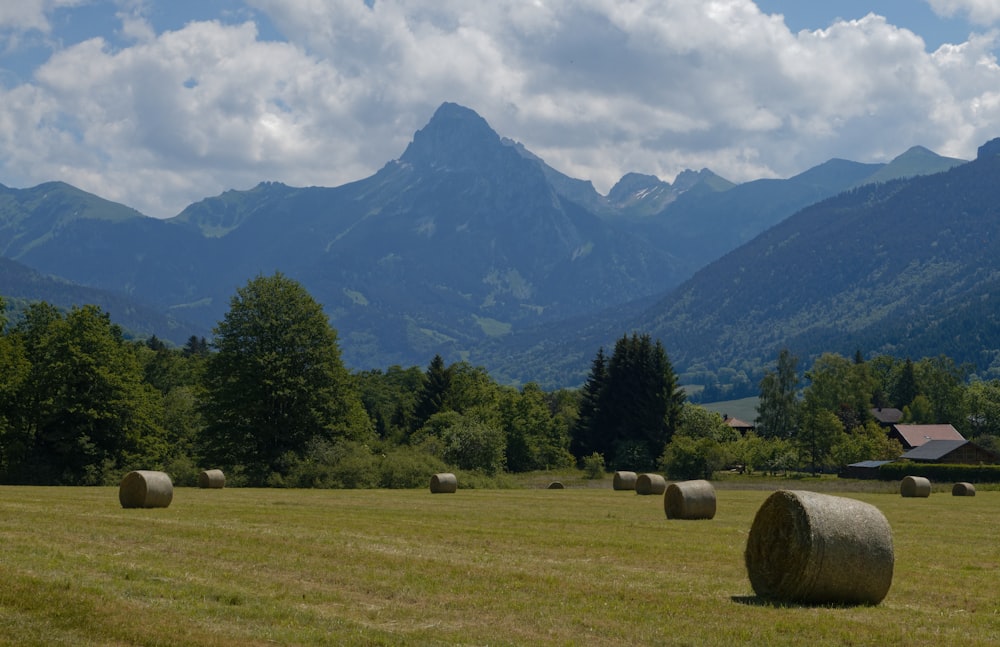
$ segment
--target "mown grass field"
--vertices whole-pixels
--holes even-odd
[[[743,552],[753,516],[770,489],[734,489],[719,483],[717,516],[711,521],[666,520],[661,497],[611,491],[608,479],[601,488],[469,490],[433,495],[426,491],[356,491],[175,488],[173,501],[167,509],[121,509],[115,488],[0,487],[0,645],[489,645],[994,645],[1000,643],[1000,491],[982,491],[975,497],[959,498],[938,490],[926,499],[905,499],[892,492],[844,492],[879,507],[892,525],[896,558],[892,588],[882,604],[872,607],[810,607],[767,604],[754,597],[743,563]]]

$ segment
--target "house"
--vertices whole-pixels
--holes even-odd
[[[723,417],[724,422],[730,427],[738,431],[741,435],[745,435],[746,433],[754,430],[754,425],[750,423],[737,418],[728,416],[728,414],[724,414]]]
[[[982,464],[1000,464],[1000,456],[969,441],[964,440],[930,440],[917,447],[906,452],[900,458],[916,462],[977,465]]]
[[[870,409],[870,413],[876,422],[883,427],[889,427],[899,423],[902,419],[903,413],[900,409],[894,408],[887,408],[879,407]]]
[[[887,434],[889,438],[897,440],[904,450],[911,450],[933,440],[943,440],[962,441],[966,440],[951,424],[918,425],[914,424],[894,424]]]
[[[839,474],[840,478],[869,479],[875,479],[879,478],[879,469],[882,465],[893,462],[889,460],[869,460],[851,464],[843,468]]]

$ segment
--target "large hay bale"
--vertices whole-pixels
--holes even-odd
[[[616,471],[613,478],[613,490],[634,490],[637,479],[637,475],[635,472],[627,471]]]
[[[904,497],[912,497],[925,498],[930,496],[931,492],[931,483],[926,477],[912,476],[907,475],[902,479],[900,487],[900,494]]]
[[[967,482],[958,482],[953,485],[952,492],[952,496],[976,496],[976,491],[975,486],[971,483]]]
[[[217,489],[225,488],[225,476],[222,470],[218,469],[213,469],[209,470],[205,470],[200,473],[198,479],[198,488]]]
[[[430,482],[430,489],[431,493],[453,493],[457,491],[457,477],[452,473],[440,473],[432,475]]]
[[[559,481],[552,481],[547,487],[547,489],[564,489],[564,484]]]
[[[708,519],[714,518],[717,506],[715,490],[711,483],[705,480],[693,480],[673,483],[666,488],[664,496],[664,510],[667,518],[687,520]]]
[[[891,585],[894,565],[894,555],[891,529],[885,517],[876,507],[858,500],[806,491],[780,490],[768,497],[757,512],[750,531],[745,552],[745,560],[750,582],[758,596],[779,601],[813,604],[878,604],[886,595]]]
[[[635,490],[638,495],[656,495],[663,494],[667,486],[666,481],[662,475],[650,473],[645,473],[638,476],[635,483]]]
[[[130,472],[120,481],[119,496],[120,503],[123,508],[167,508],[172,501],[173,485],[169,476],[165,472],[140,470]]]

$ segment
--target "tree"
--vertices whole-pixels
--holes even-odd
[[[786,349],[781,349],[775,370],[766,372],[760,384],[760,398],[757,408],[758,416],[756,422],[757,433],[764,438],[791,438],[796,432],[798,421],[798,398],[797,394],[799,382],[797,367],[798,360]]]
[[[902,409],[911,404],[916,396],[920,394],[913,363],[908,357],[902,366],[901,366],[892,383],[889,396],[891,401],[897,408]]]
[[[658,341],[653,342],[648,334],[635,334],[620,338],[607,364],[605,377],[600,377],[602,352],[595,361],[589,381],[597,395],[596,406],[580,417],[575,444],[578,459],[593,452],[601,453],[614,466],[626,466],[636,469],[652,469],[676,428],[684,396],[662,344]]]
[[[825,353],[816,360],[806,376],[809,381],[803,396],[803,407],[812,412],[822,409],[829,411],[838,417],[845,432],[865,424],[870,417],[871,397],[875,384],[864,362],[852,361],[834,353]]]
[[[163,458],[163,433],[158,423],[162,416],[162,406],[158,393],[144,382],[142,372],[132,347],[123,340],[121,330],[96,306],[75,307],[65,317],[48,304],[33,304],[13,333],[30,366],[17,394],[12,428],[7,439],[8,458],[6,480],[24,483],[69,484],[100,484],[117,480],[122,469],[134,463],[155,464]]]
[[[404,442],[413,428],[417,400],[425,383],[424,373],[417,367],[404,368],[393,364],[386,372],[376,369],[361,372],[356,375],[361,399],[379,437],[397,444]]]
[[[825,466],[830,458],[833,447],[842,441],[844,434],[843,426],[839,418],[832,412],[826,409],[818,408],[806,409],[800,429],[792,441],[798,450],[802,459],[809,463],[811,472],[815,474]]]
[[[512,391],[507,393],[501,406],[502,425],[506,436],[506,466],[509,471],[516,472],[563,467],[572,463],[572,457],[568,451],[569,439],[564,427],[557,424],[547,406],[545,394],[536,383],[528,382],[520,392]]]
[[[451,380],[451,373],[446,366],[442,357],[436,354],[429,365],[424,375],[424,382],[417,402],[412,421],[412,431],[422,428],[432,416],[444,410],[445,404],[445,398],[449,389]]]
[[[206,396],[202,409],[206,426],[202,435],[204,455],[212,464],[243,470],[250,485],[263,485],[282,478],[296,461],[302,459],[311,443],[318,440],[363,439],[371,433],[371,425],[349,374],[342,364],[336,334],[319,305],[300,284],[277,272],[274,276],[254,278],[231,299],[230,308],[213,333],[216,353],[209,357],[204,382]]]
[[[605,435],[600,433],[601,415],[601,403],[607,382],[607,360],[602,346],[591,363],[591,369],[587,379],[580,391],[580,400],[578,417],[571,434],[571,452],[579,461],[595,453],[605,457],[610,456],[610,439]]]
[[[739,432],[726,424],[721,415],[697,405],[684,403],[682,407],[675,435],[683,435],[692,439],[709,438],[720,443],[727,443],[734,442],[739,439]]]

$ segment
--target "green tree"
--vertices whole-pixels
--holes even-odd
[[[799,453],[801,459],[809,464],[811,472],[815,474],[828,465],[832,450],[842,439],[844,431],[841,421],[833,412],[822,408],[806,408],[804,412],[803,420],[798,433],[792,440]]]
[[[968,432],[967,417],[964,398],[965,382],[972,369],[967,365],[959,366],[949,357],[941,355],[936,357],[921,359],[914,367],[920,392],[930,400],[934,413],[933,424],[952,424],[961,431]]]
[[[675,435],[683,435],[694,439],[709,438],[719,443],[731,443],[739,439],[739,432],[727,425],[720,414],[690,403],[683,403]]]
[[[371,424],[357,394],[356,386],[342,363],[336,335],[320,306],[300,284],[278,273],[270,277],[259,276],[237,291],[223,320],[214,331],[215,352],[207,362],[204,383],[206,396],[202,409],[206,425],[203,435],[205,457],[215,465],[242,469],[248,482],[257,486],[280,481],[316,440],[365,439],[371,434]]]
[[[710,437],[695,438],[682,435],[675,435],[671,442],[666,447],[661,462],[669,478],[677,480],[698,478],[711,479],[715,471],[723,468],[728,460],[728,454],[724,445]]]
[[[893,460],[899,457],[903,452],[899,442],[888,437],[884,429],[874,421],[869,421],[864,425],[853,429],[846,433],[840,435],[830,449],[830,455],[833,464],[842,467],[857,462],[867,460]]]
[[[630,337],[626,335],[617,342],[613,353],[607,364],[607,375],[600,393],[596,417],[583,432],[592,446],[583,448],[587,453],[598,452],[610,458],[614,467],[627,467],[635,469],[653,469],[664,447],[670,440],[676,428],[684,396],[662,344],[658,341],[653,342],[649,334],[635,334]]]
[[[379,437],[397,444],[405,442],[414,426],[417,401],[425,384],[423,372],[417,367],[403,368],[395,364],[384,372],[377,369],[361,372],[356,375],[361,399]]]
[[[920,392],[917,382],[916,373],[914,365],[910,358],[907,358],[903,364],[895,372],[894,379],[892,380],[889,395],[891,401],[895,407],[902,409],[912,403],[914,399]]]
[[[572,463],[572,457],[568,452],[569,437],[565,426],[557,423],[552,414],[546,401],[546,395],[536,383],[530,382],[519,391],[509,391],[501,404],[501,421],[507,439],[506,452],[506,466],[509,471],[516,472],[563,467]]]
[[[64,317],[48,304],[33,304],[14,333],[30,366],[26,379],[21,383],[15,413],[16,422],[11,430],[6,478],[15,482],[62,484],[96,484],[117,481],[122,470],[133,464],[157,465],[162,461],[164,447],[163,432],[158,423],[162,416],[162,405],[158,393],[143,382],[141,368],[132,347],[124,341],[120,329],[96,306],[75,307]]]
[[[6,325],[4,300],[0,296],[0,478],[9,473],[11,468],[10,461],[11,455],[23,455],[24,449],[15,446],[16,436],[13,432],[13,423],[18,418],[19,399],[24,392],[23,386],[29,376],[30,364],[25,354],[23,346],[14,335],[4,335]]]
[[[412,421],[414,431],[424,426],[431,417],[445,409],[445,399],[451,383],[451,372],[445,364],[443,358],[439,355],[434,355],[424,375],[423,385],[418,398]]]
[[[875,383],[864,362],[853,362],[839,355],[831,353],[825,353],[817,359],[806,375],[809,383],[803,393],[803,406],[813,412],[822,409],[832,412],[840,420],[843,430],[848,431],[863,424],[870,418],[871,398]]]
[[[775,370],[766,372],[760,384],[760,395],[757,409],[756,430],[764,438],[789,438],[795,435],[798,422],[798,393],[799,377],[797,371],[798,360],[786,349],[781,349]]]
[[[610,455],[610,436],[601,433],[601,404],[608,379],[607,368],[607,360],[603,348],[599,348],[595,357],[592,361],[589,375],[580,392],[578,417],[571,431],[571,452],[580,461],[596,453],[603,456]]]
[[[965,389],[965,407],[969,414],[971,436],[975,438],[985,436],[1000,437],[1000,381],[996,380],[988,381],[975,381]]]

